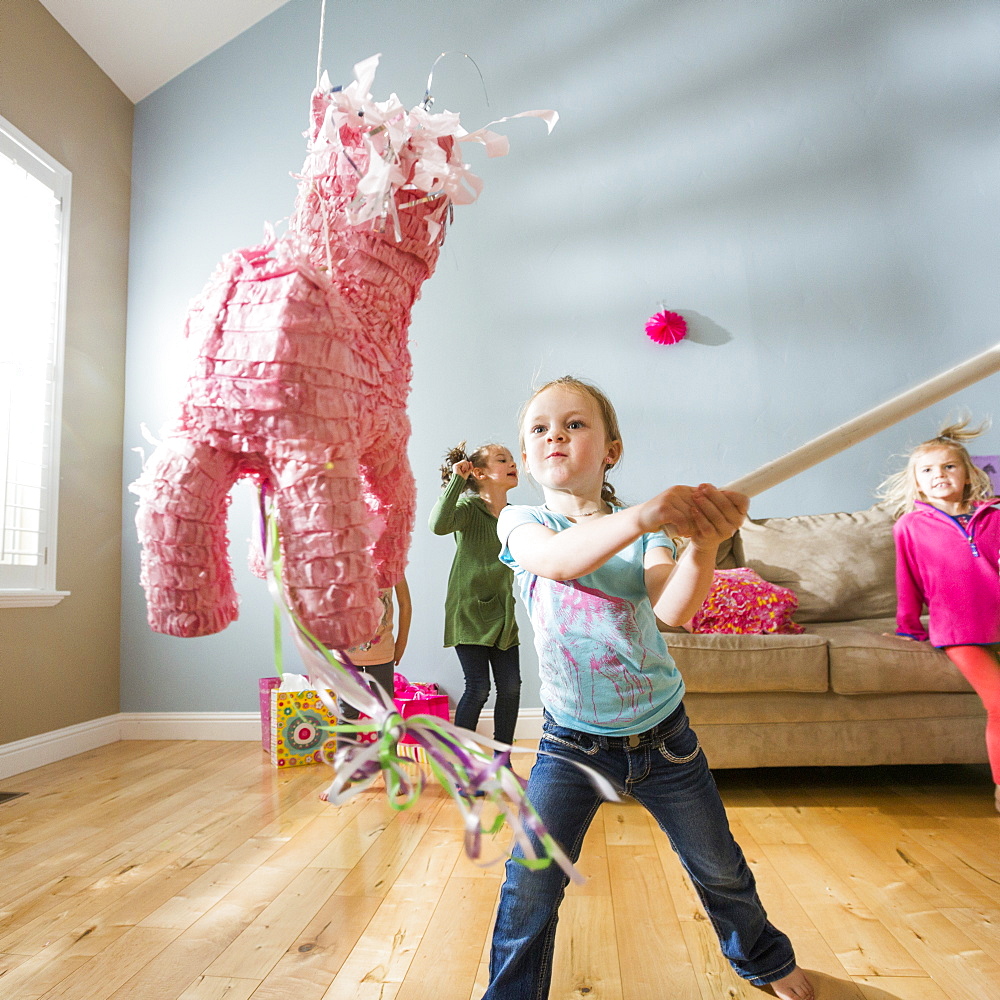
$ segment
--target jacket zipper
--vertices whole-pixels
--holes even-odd
[[[980,553],[974,539],[973,523],[980,510],[986,509],[986,506],[996,506],[994,505],[987,505],[979,508],[974,512],[968,523],[968,528],[964,527],[960,521],[954,516],[940,510],[940,508],[933,508],[933,505],[927,505],[935,511],[950,520],[969,542],[971,553],[973,557],[979,557]]]

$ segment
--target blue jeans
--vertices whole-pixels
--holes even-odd
[[[527,795],[547,828],[573,861],[578,859],[584,836],[602,801],[586,776],[567,760],[579,760],[604,774],[620,792],[640,802],[655,818],[681,860],[713,924],[723,952],[739,975],[758,986],[788,975],[796,965],[790,940],[768,921],[751,872],[730,831],[726,813],[705,758],[682,705],[659,725],[637,737],[604,737],[559,727],[546,713],[539,755],[528,779]],[[489,987],[482,1000],[543,1000],[548,996],[558,913],[568,879],[555,864],[535,872],[509,859],[501,894],[492,944]]]
[[[512,743],[518,715],[521,683],[518,644],[502,651],[496,646],[457,644],[455,648],[462,667],[465,680],[465,690],[456,708],[455,725],[474,731],[478,725],[480,714],[490,694],[490,676],[491,666],[497,692],[494,713],[494,740],[508,744]]]

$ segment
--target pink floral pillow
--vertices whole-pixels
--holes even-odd
[[[728,633],[759,634],[770,633],[793,634],[803,633],[804,629],[790,619],[799,604],[793,591],[765,581],[753,569],[742,568],[715,571],[711,588],[705,601],[690,623],[691,631],[697,633]]]

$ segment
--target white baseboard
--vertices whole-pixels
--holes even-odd
[[[120,715],[116,714],[6,744],[0,746],[0,780],[47,764],[53,763],[84,752],[120,740],[119,723]]]
[[[259,712],[169,712],[147,713],[120,713],[120,740],[204,740],[227,741],[259,741],[262,735]]]
[[[149,713],[135,712],[116,714],[0,746],[0,779],[68,758],[92,749],[122,740],[173,740],[260,741],[260,718],[257,712],[206,713],[200,712],[171,712]],[[514,737],[519,740],[536,740],[541,737],[542,712],[541,708],[527,708],[520,711]],[[493,728],[493,712],[483,711],[477,731],[482,735],[491,736]]]
[[[515,729],[515,740],[539,740],[542,734],[542,726],[543,710],[539,708],[523,708],[519,710],[517,723]],[[481,716],[477,731],[480,735],[492,736],[493,730],[493,711],[484,711]]]

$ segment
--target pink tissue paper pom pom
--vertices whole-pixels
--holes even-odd
[[[675,344],[685,337],[687,330],[687,324],[684,318],[678,313],[667,311],[661,311],[650,317],[645,326],[646,335],[655,342],[661,344]]]

